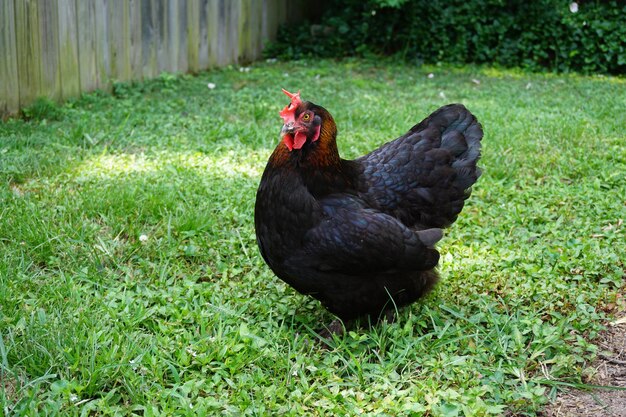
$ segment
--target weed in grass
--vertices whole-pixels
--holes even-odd
[[[154,81],[133,85],[117,84],[115,96],[93,93],[59,108],[63,119],[40,122],[13,119],[0,125],[0,342],[1,408],[5,414],[114,415],[397,415],[472,416],[501,415],[508,410],[534,414],[556,383],[573,383],[597,350],[591,341],[605,318],[621,308],[624,280],[624,233],[626,152],[623,148],[626,95],[622,78],[541,75],[487,68],[415,67],[387,62],[348,60],[254,64],[247,73],[231,67],[190,77],[163,76]],[[485,171],[459,219],[442,241],[441,281],[433,293],[414,306],[401,310],[396,322],[363,327],[334,339],[330,350],[316,348],[314,331],[332,319],[317,303],[294,292],[273,276],[258,256],[252,222],[254,194],[265,162],[279,139],[280,120],[276,112],[285,105],[279,87],[295,90],[330,109],[339,125],[339,148],[347,159],[358,156],[401,134],[439,105],[460,101],[475,113],[485,128],[483,167]]]
[[[25,120],[30,121],[38,121],[43,122],[48,121],[56,121],[61,119],[62,115],[62,111],[57,103],[48,98],[41,97],[22,109],[22,115]]]

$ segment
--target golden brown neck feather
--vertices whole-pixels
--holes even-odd
[[[320,131],[320,136],[316,147],[309,157],[311,166],[324,167],[338,165],[340,162],[340,158],[336,142],[337,128],[332,116],[324,109],[322,115],[322,123]]]

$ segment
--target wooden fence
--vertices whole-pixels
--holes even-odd
[[[0,0],[0,116],[16,113],[20,108],[43,96],[58,101],[97,89],[109,89],[113,81],[123,81],[149,79],[163,72],[194,72],[212,67],[253,60],[259,57],[265,42],[275,36],[278,26],[288,19],[296,20],[302,17],[302,0],[284,0]]]

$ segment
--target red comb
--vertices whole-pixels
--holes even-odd
[[[287,95],[287,96],[293,100],[295,98],[297,98],[298,102],[300,101],[300,90],[296,93],[291,93],[284,89],[282,89],[283,93]]]
[[[300,90],[296,93],[291,93],[284,89],[281,90],[291,99],[291,103],[284,108],[279,114],[281,118],[283,118],[285,124],[291,122],[295,122],[295,110],[302,101],[300,97]]]

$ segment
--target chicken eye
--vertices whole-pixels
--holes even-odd
[[[305,113],[302,118],[304,122],[305,121],[309,121],[311,119],[311,115],[309,113]]]

